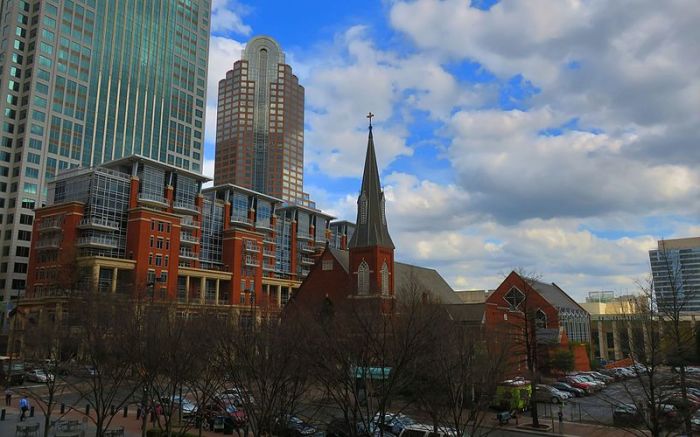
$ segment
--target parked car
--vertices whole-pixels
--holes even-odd
[[[615,379],[614,378],[595,371],[590,371],[586,372],[582,372],[583,374],[591,376],[607,384],[609,384],[615,381]]]
[[[326,437],[349,437],[354,434],[351,429],[351,425],[341,418],[337,418],[330,421],[326,427],[326,431],[325,433]],[[355,430],[354,435],[358,437],[379,437],[380,433],[378,429],[371,431],[367,431],[363,423],[357,423],[355,426]]]
[[[277,420],[275,424],[275,435],[283,437],[294,437],[309,436],[315,434],[317,431],[316,427],[308,423],[296,416],[288,415]]]
[[[597,389],[597,390],[601,390],[606,387],[605,383],[592,377],[587,375],[580,374],[575,376],[575,378],[581,381],[587,382],[594,385]]]
[[[234,387],[222,391],[217,394],[215,398],[222,402],[234,405],[234,406],[251,405],[255,403],[254,397],[253,397],[248,390],[242,388]]]
[[[615,407],[613,411],[613,421],[614,425],[619,426],[633,426],[642,423],[643,419],[643,415],[636,405],[632,404],[622,404]]]
[[[51,382],[54,380],[54,376],[52,374],[44,372],[43,370],[36,369],[30,371],[26,373],[25,379],[29,381],[42,383]]]
[[[233,405],[226,405],[216,401],[204,406],[198,411],[198,415],[207,421],[212,422],[215,417],[219,417],[221,416],[229,418],[228,421],[237,427],[243,427],[247,422],[247,416],[245,411]]]
[[[197,406],[193,402],[183,397],[182,399],[179,395],[175,395],[172,399],[165,397],[160,399],[161,404],[165,407],[169,406],[172,402],[174,408],[173,410],[174,414],[177,414],[179,408],[182,410],[183,417],[188,417],[194,415],[197,411]]]
[[[586,393],[584,389],[574,387],[564,382],[555,382],[549,385],[561,391],[567,392],[577,397],[583,397]]]
[[[455,433],[448,430],[438,430],[438,433],[434,432],[434,427],[430,425],[417,424],[408,426],[402,430],[398,437],[446,437],[453,436]]]
[[[599,372],[603,374],[611,377],[618,381],[622,380],[626,378],[621,372],[616,371],[615,367],[610,369],[600,369]]]
[[[681,392],[676,392],[662,397],[661,402],[665,404],[672,405],[679,409],[683,409],[687,405],[692,411],[697,410],[700,406],[700,399],[693,395],[688,393],[686,397],[687,401],[683,399]]]
[[[536,401],[541,402],[561,403],[569,399],[571,396],[569,393],[561,391],[551,386],[541,384],[537,384],[535,388],[535,394],[534,396]]]
[[[399,413],[386,413],[384,416],[383,426],[381,425],[380,414],[375,415],[372,421],[373,428],[379,428],[383,429],[385,433],[389,432],[394,435],[399,435],[402,430],[408,426],[415,425],[416,421],[409,416]]]
[[[691,423],[692,431],[695,433],[700,433],[700,411],[697,411],[691,418]]]
[[[598,387],[585,381],[577,379],[576,377],[570,376],[560,380],[561,382],[565,382],[573,387],[583,389],[587,394],[591,394],[598,391]]]

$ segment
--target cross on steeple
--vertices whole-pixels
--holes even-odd
[[[369,112],[367,116],[365,117],[369,119],[369,126],[371,129],[372,125],[372,119],[375,115],[370,112]]]

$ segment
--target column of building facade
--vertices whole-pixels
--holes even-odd
[[[185,302],[188,303],[189,303],[190,299],[190,277],[191,276],[187,275],[185,277],[185,292],[186,290],[185,297]]]
[[[276,297],[277,303],[277,307],[280,308],[282,307],[281,294],[282,296],[282,285],[280,284],[281,285],[277,285],[277,293]]]
[[[620,334],[617,320],[613,320],[612,324],[613,334],[613,342],[614,356],[615,360],[619,360],[623,358],[622,350],[621,347]]]
[[[601,359],[605,360],[609,359],[608,358],[607,336],[605,331],[604,326],[603,320],[598,320],[597,324],[598,328],[598,339]]]
[[[626,323],[627,326],[628,340],[630,354],[634,357],[636,356],[636,350],[634,342],[634,332],[633,332],[631,320],[628,319]]]
[[[113,268],[112,279],[111,290],[112,294],[116,293],[117,283],[118,272],[118,268],[116,267]]]
[[[200,304],[205,304],[206,300],[205,299],[205,289],[206,281],[205,277],[202,276],[200,279]]]
[[[219,305],[220,289],[220,279],[217,278],[215,281],[215,305]]]

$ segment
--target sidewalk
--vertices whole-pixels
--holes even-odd
[[[127,418],[123,417],[123,410],[120,411],[113,419],[108,428],[115,428],[124,427],[125,433],[125,437],[141,437],[141,427],[142,421],[136,419],[136,410],[133,406],[129,406]],[[19,419],[19,411],[17,407],[18,399],[13,399],[13,405],[9,407],[4,406],[4,402],[0,405],[0,409],[6,409],[6,416],[4,421],[0,421],[0,436],[14,436]],[[84,425],[85,433],[86,437],[94,436],[96,428],[92,421],[86,418],[84,411],[72,410],[63,416],[64,419],[80,420]],[[42,436],[44,427],[44,416],[39,408],[35,408],[35,413],[34,417],[29,417],[29,413],[23,423],[40,423],[39,435]],[[212,431],[202,431],[202,437],[217,437],[223,435],[220,433],[215,433]],[[52,422],[60,417],[58,406],[52,416]],[[191,429],[186,432],[197,435],[198,431],[195,429]],[[152,423],[147,423],[147,429],[153,428]],[[233,436],[236,437],[235,431]]]
[[[506,425],[498,425],[495,421],[489,425],[494,430],[501,429],[505,431],[521,433],[525,435],[529,434],[536,435],[580,436],[591,437],[629,437],[631,434],[626,430],[608,426],[565,421],[561,423],[557,422],[554,423],[554,428],[548,431],[538,431],[521,428],[522,425],[531,423],[528,417],[524,420],[520,419],[519,426],[512,421]],[[539,422],[551,426],[551,421],[542,422]]]

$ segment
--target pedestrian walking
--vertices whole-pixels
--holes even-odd
[[[26,397],[27,396],[23,396],[19,403],[20,411],[21,409],[20,421],[24,421],[26,414],[29,409],[29,402]]]
[[[8,387],[5,391],[5,405],[7,406],[11,406],[12,394],[12,390],[9,388]]]

